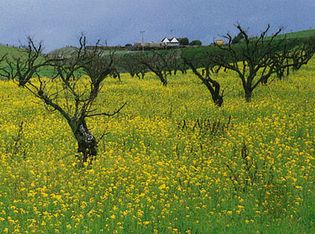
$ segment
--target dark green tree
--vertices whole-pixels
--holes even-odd
[[[193,46],[201,46],[202,44],[203,43],[199,40],[194,40],[190,42],[190,45]]]
[[[189,39],[186,37],[182,38],[179,38],[178,40],[181,46],[182,45],[189,45]]]

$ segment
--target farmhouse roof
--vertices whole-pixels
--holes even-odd
[[[165,43],[169,43],[171,41],[166,37],[162,39],[161,42]]]
[[[178,38],[173,37],[170,41],[170,42],[174,43],[178,43],[180,42],[176,39]]]

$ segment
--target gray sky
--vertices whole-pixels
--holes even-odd
[[[80,33],[84,32],[92,43],[99,39],[104,43],[106,39],[110,45],[133,43],[141,40],[140,30],[145,30],[144,37],[146,41],[158,41],[165,36],[189,37],[189,39],[200,39],[206,44],[210,43],[216,38],[228,32],[235,32],[233,27],[234,23],[241,23],[253,34],[259,33],[270,23],[274,29],[283,26],[286,32],[315,28],[315,0],[180,0],[0,0],[0,43],[19,45],[19,41],[25,41],[25,37],[29,35],[38,40],[43,40],[46,48],[50,50],[67,45],[76,45]]]

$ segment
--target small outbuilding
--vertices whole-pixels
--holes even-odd
[[[217,40],[216,39],[214,43],[216,43],[214,44],[221,46],[219,45],[224,45],[225,43],[226,42],[222,39],[218,39]]]

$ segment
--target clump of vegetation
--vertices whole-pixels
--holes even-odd
[[[203,43],[199,40],[192,40],[189,44],[189,45],[194,46],[201,46],[202,44]]]
[[[180,44],[181,45],[182,45],[186,46],[190,44],[189,39],[186,37],[182,37],[184,38],[179,38],[178,40]]]

